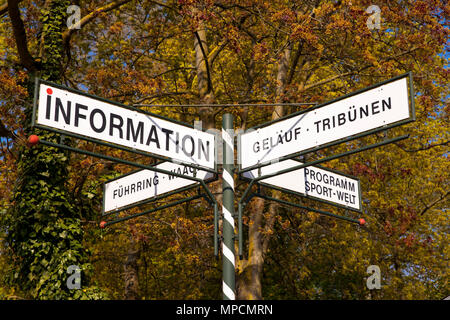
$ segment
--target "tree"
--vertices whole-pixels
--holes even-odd
[[[67,218],[62,225],[54,224],[57,238],[66,225],[77,226],[67,231],[84,230],[84,235],[76,233],[76,241],[92,251],[93,279],[115,299],[126,296],[123,273],[124,262],[139,280],[136,296],[141,298],[220,298],[220,268],[212,253],[212,212],[200,201],[136,219],[101,231],[95,229],[101,205],[101,183],[109,178],[132,170],[125,166],[41,147],[26,149],[22,138],[27,135],[32,88],[28,85],[33,68],[55,81],[100,96],[189,123],[200,119],[206,128],[219,127],[221,113],[233,112],[238,129],[245,129],[351,92],[409,71],[413,72],[417,121],[413,124],[388,131],[386,137],[409,133],[408,141],[326,163],[328,167],[358,176],[363,186],[364,217],[368,222],[365,229],[297,209],[290,209],[258,199],[251,200],[245,215],[246,259],[237,262],[238,297],[247,299],[278,298],[333,299],[343,298],[376,299],[438,298],[445,293],[446,281],[448,182],[447,170],[448,124],[448,55],[448,4],[442,1],[380,1],[381,29],[368,29],[368,1],[217,1],[170,0],[166,1],[83,1],[80,29],[65,29],[62,1],[19,2],[23,9],[1,18],[1,100],[0,131],[2,138],[1,213],[16,200],[18,207],[9,209],[4,226],[32,230],[41,220],[18,212],[36,212],[39,204],[50,198],[48,213],[63,212]],[[310,160],[378,141],[386,136],[379,134],[307,155]],[[79,147],[148,164],[151,159],[74,140],[68,142]],[[365,286],[366,268],[374,264],[381,268],[382,290],[370,292]],[[238,105],[224,108],[212,104],[278,103],[283,102],[312,104],[282,107]],[[262,189],[275,197],[318,207],[317,203]],[[27,182],[12,195],[8,188],[17,176]],[[38,10],[39,6],[61,11],[50,19]],[[43,190],[43,186],[49,189],[37,199],[24,194],[30,190]],[[319,205],[330,212],[355,216],[330,206]],[[55,22],[58,27],[47,35],[44,26]],[[239,182],[236,186],[238,200],[246,184]],[[28,232],[18,239],[25,243],[31,239]],[[32,289],[37,280],[22,279]],[[213,189],[220,201],[220,189],[217,183]],[[126,263],[127,250],[135,255]],[[33,170],[24,175],[24,171],[31,163]],[[10,251],[14,247],[7,241],[4,247]],[[52,173],[49,178],[41,175],[46,170]],[[191,104],[211,104],[196,108]],[[165,103],[175,107],[157,107]],[[192,191],[171,198],[190,195]],[[58,139],[53,134],[45,139]],[[52,243],[65,243],[53,238]],[[48,221],[59,221],[55,216]]]
[[[66,285],[67,271],[71,265],[79,266],[83,271],[83,281],[88,281],[90,265],[87,260],[87,251],[82,245],[83,231],[81,227],[81,215],[70,202],[65,179],[68,172],[69,155],[54,148],[43,147],[29,148],[23,143],[16,143],[15,148],[18,155],[17,164],[17,179],[11,197],[11,205],[6,219],[7,231],[6,239],[13,258],[13,263],[16,267],[12,276],[15,284],[32,297],[40,299],[58,299],[100,297],[95,287],[87,291],[72,291]],[[64,55],[62,33],[66,26],[66,16],[68,1],[49,1],[41,8],[39,17],[41,24],[40,41],[31,45],[27,39],[27,31],[23,22],[19,8],[19,1],[8,1],[7,5],[8,13],[18,54],[18,63],[27,73],[25,81],[28,96],[22,105],[24,116],[23,135],[28,136],[32,133],[37,133],[40,137],[49,141],[58,141],[59,135],[31,129],[33,85],[35,77],[60,83],[62,76],[62,67],[61,62]],[[36,43],[40,58],[34,58],[29,48]],[[31,15],[36,14],[36,8],[31,8],[26,12]]]

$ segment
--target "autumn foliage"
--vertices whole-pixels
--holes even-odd
[[[235,129],[245,129],[411,71],[415,92],[416,121],[408,125],[309,154],[306,159],[312,160],[405,134],[411,135],[408,140],[329,162],[323,165],[361,178],[363,209],[362,215],[262,188],[265,194],[365,221],[364,227],[254,198],[248,206],[244,218],[244,259],[236,261],[237,297],[244,299],[441,299],[448,295],[449,221],[449,117],[448,25],[450,8],[448,1],[377,1],[380,12],[380,29],[369,28],[367,22],[373,13],[365,13],[372,1],[163,0],[159,1],[80,1],[81,14],[80,29],[68,29],[66,24],[69,1],[7,1],[0,9],[0,299],[103,299],[221,299],[221,263],[213,255],[213,217],[211,207],[202,199],[101,229],[102,182],[135,169],[121,164],[40,146],[27,147],[29,134],[48,134],[30,130],[35,76],[191,124],[200,119],[204,128],[221,128],[221,114],[229,111],[235,115]],[[154,159],[71,138],[68,143],[80,148],[147,164],[156,163]],[[63,288],[68,263],[83,266],[82,290],[77,294]],[[366,286],[367,268],[377,264],[381,271],[381,290],[369,290]],[[169,202],[165,199],[124,213],[131,214]],[[236,179],[236,199],[240,199],[247,183]],[[171,196],[175,200],[197,193],[196,189]],[[209,185],[216,195],[220,195],[220,181]],[[296,103],[300,105],[267,106],[274,103]],[[47,138],[57,141],[60,136],[49,134]],[[64,294],[51,284],[57,282]],[[203,104],[236,105],[224,107]]]

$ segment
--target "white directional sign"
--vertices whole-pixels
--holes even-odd
[[[150,170],[140,170],[109,181],[104,184],[104,190],[103,207],[105,213],[122,208],[129,205],[138,203],[169,192],[190,186],[196,185],[200,183],[194,181],[160,173]],[[164,162],[154,167],[186,176],[195,177],[204,180],[210,180],[214,175],[208,172],[169,162]]]
[[[61,130],[65,132],[88,137],[147,152],[179,161],[180,162],[200,166],[211,169],[215,169],[215,135],[198,130],[172,121],[166,120],[152,114],[144,112],[116,103],[97,98],[69,89],[64,89],[58,86],[53,86],[46,83],[40,83],[39,91],[37,117],[37,124]]]
[[[324,146],[333,142],[375,129],[384,127],[404,120],[413,119],[413,113],[409,105],[408,89],[409,85],[408,76],[402,77],[366,90],[316,107],[307,112],[297,113],[283,120],[278,121],[261,128],[249,131],[240,135],[240,156],[241,170],[260,164],[292,155],[320,146]]]
[[[260,180],[260,184],[285,190],[293,193],[323,201],[357,211],[361,211],[361,198],[360,183],[358,179],[319,167],[311,166],[304,168],[275,176],[271,178]],[[253,179],[257,177],[270,174],[299,165],[302,163],[294,160],[287,160],[261,167],[261,175],[258,175],[258,169],[251,170],[243,173],[243,177],[249,179]]]

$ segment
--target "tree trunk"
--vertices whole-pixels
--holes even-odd
[[[262,299],[262,279],[264,259],[264,255],[268,247],[270,236],[262,237],[262,230],[268,231],[272,229],[276,215],[276,208],[274,203],[270,204],[268,214],[263,214],[264,210],[264,200],[260,198],[256,198],[250,206],[249,227],[249,247],[248,260],[238,261],[237,294],[238,299],[253,300],[258,300]],[[277,74],[277,79],[276,102],[282,102],[289,68],[290,59],[292,47],[289,45],[284,51],[280,59]],[[272,120],[276,120],[284,115],[284,110],[283,106],[276,106],[272,114]],[[278,198],[281,192],[274,192],[273,196]],[[263,226],[263,216],[266,216],[265,222]]]
[[[262,269],[264,261],[262,252],[261,229],[263,215],[262,214],[264,207],[264,200],[257,198],[254,202],[250,209],[249,224],[249,247],[248,260],[243,260],[238,262],[237,293],[238,300],[262,300],[262,287],[261,283],[262,275]]]
[[[127,254],[124,265],[123,264],[124,270],[124,285],[125,283],[124,298],[126,300],[134,300],[138,299],[139,286],[138,271],[138,266],[137,261],[139,254],[139,250],[136,246],[136,244],[132,236],[131,242]]]
[[[70,290],[66,284],[68,267],[72,265],[87,266],[87,255],[81,244],[83,235],[79,210],[70,203],[71,197],[66,186],[68,174],[69,156],[68,152],[41,145],[30,148],[20,144],[16,146],[20,154],[17,164],[19,178],[16,183],[12,198],[14,205],[10,210],[10,221],[8,221],[8,240],[18,258],[15,268],[19,277],[15,279],[16,285],[36,299],[66,299],[75,296],[77,290]],[[42,139],[52,142],[59,142],[59,134],[52,133],[31,128],[31,124],[34,89],[34,76],[55,82],[62,82],[61,64],[63,60],[62,33],[65,28],[66,11],[70,1],[63,0],[45,1],[41,9],[42,33],[41,42],[42,53],[41,62],[37,63],[30,53],[18,1],[8,1],[8,8],[21,64],[26,67],[30,79],[28,86],[29,100],[24,111],[26,118],[23,125],[25,136],[36,134]],[[82,281],[82,287],[87,287],[86,275]],[[45,267],[41,266],[41,261],[45,261]],[[62,234],[67,241],[62,241]],[[70,144],[70,138],[65,141]]]
[[[209,51],[206,36],[206,30],[201,20],[198,29],[195,33],[194,36],[195,61],[198,85],[198,89],[200,101],[203,104],[212,104],[215,102],[215,98],[212,85],[211,72],[208,61],[208,57]],[[214,128],[215,124],[214,117],[214,109],[211,107],[205,106],[207,107],[200,107],[199,110],[200,117],[204,124],[203,128],[206,129]]]

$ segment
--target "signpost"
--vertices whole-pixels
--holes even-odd
[[[103,215],[114,213],[198,186],[202,187],[205,192],[132,215],[99,223],[103,227],[204,197],[214,209],[214,254],[218,256],[219,238],[219,222],[218,203],[205,183],[214,179],[217,172],[215,135],[195,129],[189,125],[62,86],[37,79],[33,112],[32,126],[145,156],[149,156],[165,161],[154,166],[150,166],[89,151],[58,143],[42,140],[36,135],[29,136],[28,146],[32,147],[38,143],[136,167],[142,169],[104,183]],[[304,206],[258,193],[250,193],[253,184],[259,184],[293,194],[306,197],[362,213],[361,191],[359,179],[317,165],[322,163],[405,139],[407,135],[394,138],[306,163],[298,162],[294,157],[408,123],[415,120],[412,77],[410,72],[304,111],[255,127],[238,136],[238,158],[241,177],[250,181],[238,203],[238,254],[242,259],[242,214],[250,199],[255,196],[362,225],[365,221]],[[223,204],[222,209],[223,299],[235,300],[235,255],[234,158],[233,117],[230,113],[223,115],[222,128],[223,150]]]
[[[195,129],[187,125],[111,101],[88,95],[82,92],[39,80],[38,97],[38,103],[35,102],[35,110],[37,106],[37,116],[36,125],[59,130],[62,133],[81,138],[87,137],[99,141],[103,141],[126,147],[130,150],[138,150],[151,154],[177,160],[186,164],[215,170],[215,135]]]
[[[104,184],[103,213],[116,212],[130,207],[151,201],[156,197],[167,196],[168,193],[173,191],[178,192],[191,188],[199,184],[195,181],[181,178],[171,175],[159,173],[151,170],[139,170],[108,181]],[[169,162],[164,162],[155,166],[156,168],[176,173],[201,179],[209,183],[215,176],[211,173],[182,165]]]
[[[409,104],[409,95],[412,91],[412,84],[411,75],[407,74],[339,98],[335,100],[298,113],[293,114],[275,121],[264,124],[240,135],[239,140],[241,171],[252,169],[262,164],[268,164],[275,159],[282,160],[306,153],[315,150],[354,139],[412,121],[414,121],[414,106]]]
[[[263,185],[286,192],[295,194],[331,204],[348,209],[360,212],[362,211],[361,198],[361,191],[359,179],[325,168],[315,166],[311,166],[292,171],[287,173],[277,175],[273,177],[261,180],[259,184]],[[301,162],[294,160],[286,160],[281,162],[275,163],[258,169],[254,169],[243,173],[242,177],[249,180],[262,176],[272,174],[291,167],[301,164]]]

